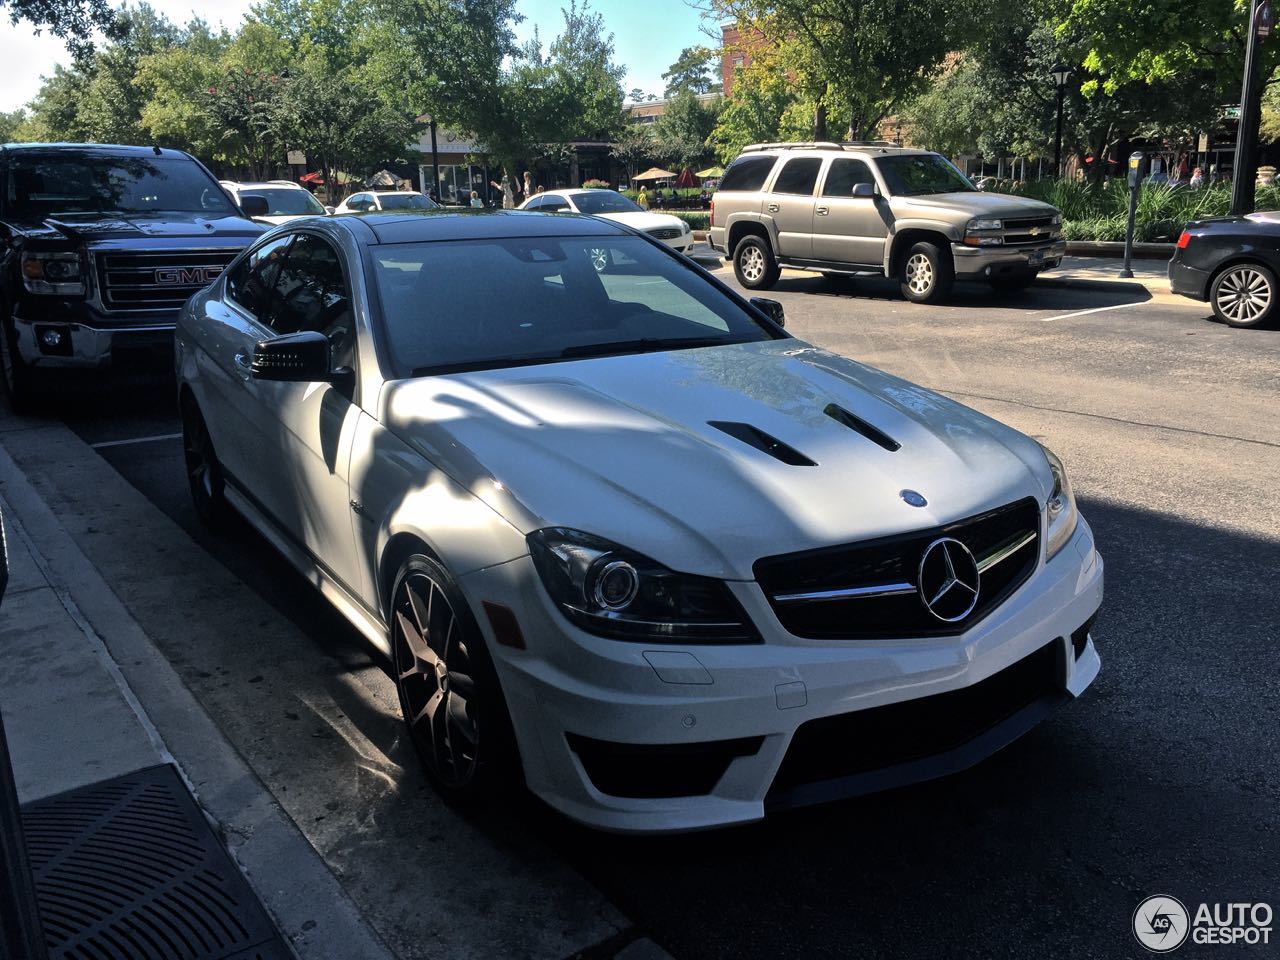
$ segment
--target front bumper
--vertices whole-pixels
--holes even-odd
[[[993,276],[1033,273],[1057,267],[1066,253],[1065,239],[1041,244],[1013,246],[973,247],[958,243],[951,243],[955,274],[958,279],[986,279]]]
[[[668,239],[659,239],[660,242],[681,253],[686,253],[693,247],[693,240],[692,233],[688,233],[676,238]]]
[[[917,782],[970,766],[1017,737],[1039,721],[1053,704],[1079,695],[1094,679],[1101,663],[1085,628],[1102,603],[1103,564],[1083,518],[1070,544],[987,617],[961,636],[915,640],[822,642],[800,640],[784,631],[756,583],[737,582],[730,585],[766,642],[749,646],[663,646],[609,641],[578,631],[554,608],[527,556],[461,577],[462,589],[477,612],[486,600],[515,610],[528,649],[499,646],[484,615],[478,616],[494,658],[518,740],[527,783],[534,792],[569,817],[594,827],[623,832],[692,830],[758,820],[770,809]],[[802,724],[897,704],[935,704],[934,696],[974,688],[1039,652],[1055,666],[1049,690],[956,746],[931,756],[910,758],[855,777],[827,777],[821,782],[779,782],[779,772]],[[696,782],[696,762],[723,764],[695,794],[654,796],[618,795],[616,772],[627,763],[641,764],[655,747],[668,752],[654,771],[687,771]],[[601,766],[601,751],[612,751],[612,765]]]
[[[107,314],[99,311],[86,301],[52,297],[25,296],[15,306],[13,317],[18,349],[28,366],[43,368],[100,368],[110,366],[122,353],[171,349],[178,310]],[[56,337],[45,337],[52,332]]]

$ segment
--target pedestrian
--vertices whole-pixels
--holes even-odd
[[[637,196],[637,204],[644,210],[649,210],[649,199],[646,191],[646,187],[642,185]]]
[[[1189,183],[1190,187],[1197,188],[1204,186],[1204,178],[1202,169],[1198,165],[1193,169]]]
[[[534,187],[530,172],[526,170],[523,175],[523,188],[524,196],[526,200],[534,195],[535,193]]]
[[[482,200],[481,200],[477,191],[473,190],[470,193],[470,207],[475,208],[483,208],[484,205]]]
[[[514,189],[510,177],[504,169],[500,182],[491,181],[492,187],[501,191],[503,196],[502,205],[503,209],[514,209],[516,205]]]

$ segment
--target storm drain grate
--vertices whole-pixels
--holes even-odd
[[[161,765],[24,805],[23,826],[47,943],[52,960],[288,960],[292,957],[260,904],[171,766]]]

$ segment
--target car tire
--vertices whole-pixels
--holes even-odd
[[[900,289],[905,298],[916,303],[929,304],[941,302],[950,292],[954,279],[954,269],[950,255],[935,243],[923,241],[914,244],[903,258],[899,271]]]
[[[775,286],[780,274],[780,268],[767,241],[758,235],[748,235],[741,240],[735,249],[733,258],[734,270],[737,281],[744,287],[751,290],[766,290]]]
[[[494,797],[517,776],[518,762],[510,721],[496,674],[481,631],[460,589],[442,564],[420,553],[408,557],[394,581],[389,609],[389,635],[397,693],[409,736],[430,781],[447,803],[469,806]]]
[[[225,477],[205,421],[194,401],[188,398],[182,402],[181,411],[184,458],[189,488],[194,508],[201,522],[210,527],[218,527],[226,520]]]
[[[18,346],[16,332],[5,308],[5,317],[3,327],[3,376],[12,411],[16,414],[26,415],[34,412],[37,390],[35,373],[22,356]]]
[[[1277,315],[1275,303],[1280,292],[1275,272],[1257,261],[1231,264],[1215,277],[1210,288],[1210,302],[1218,319],[1231,326],[1241,328],[1254,328],[1268,326]]]

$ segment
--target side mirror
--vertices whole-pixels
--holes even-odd
[[[874,197],[876,194],[876,188],[874,184],[870,183],[858,183],[853,186],[852,197]]]
[[[783,304],[775,300],[759,297],[752,297],[749,302],[757,309],[761,311],[780,327],[785,327],[785,316]]]
[[[304,383],[334,381],[335,374],[331,367],[330,342],[324,334],[316,331],[304,331],[268,340],[259,341],[254,348],[251,369],[252,377],[257,380]]]
[[[335,211],[335,207],[331,205],[325,205],[324,208],[326,215],[334,215]]]
[[[259,195],[248,194],[242,195],[240,203],[241,208],[246,215],[251,218],[264,217],[268,215],[270,208],[266,199]]]

